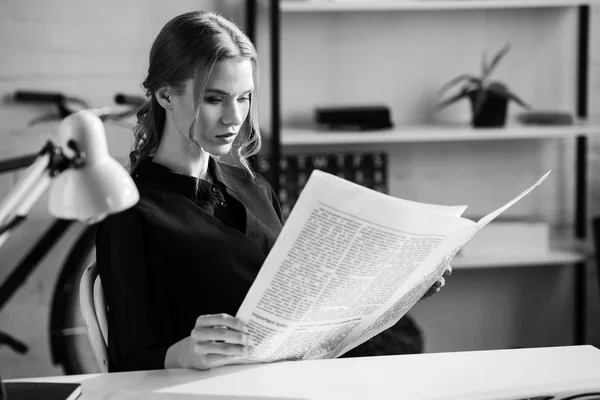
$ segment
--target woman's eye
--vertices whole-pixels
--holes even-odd
[[[248,96],[243,96],[245,97],[241,97],[237,100],[240,102],[245,103],[243,102],[248,102],[250,99],[250,97]]]
[[[217,97],[216,97],[208,96],[210,97],[206,97],[205,100],[208,103],[213,104],[217,104],[221,102],[221,99]]]

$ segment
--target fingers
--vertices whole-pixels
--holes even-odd
[[[191,350],[195,356],[194,366],[199,369],[206,369],[221,365],[231,363],[231,360],[249,356],[254,349],[254,344],[248,333],[246,325],[239,319],[227,314],[212,314],[198,317],[195,325],[190,335]]]
[[[194,351],[197,355],[204,356],[205,358],[211,355],[215,355],[230,356],[241,357],[249,355],[252,351],[251,347],[237,344],[226,343],[212,342],[199,342],[194,345]]]
[[[446,269],[442,275],[446,277],[451,275],[453,270],[451,265],[448,265]]]
[[[440,292],[440,291],[445,285],[445,278],[442,276],[434,283],[422,297],[421,300],[431,297],[435,295]],[[446,272],[444,272],[444,275],[446,275]],[[450,272],[448,275],[451,273],[451,269]]]
[[[445,285],[445,277],[450,276],[452,273],[452,266],[448,264],[442,275],[428,290],[422,297],[421,300],[428,298],[437,294]]]
[[[444,277],[440,277],[440,279],[438,279],[434,285],[434,288],[438,290],[444,287],[445,285],[445,279]]]
[[[208,327],[223,326],[241,332],[247,332],[247,328],[242,321],[228,314],[211,314],[207,315],[204,315],[197,318],[195,328]]]
[[[191,335],[192,339],[196,341],[218,341],[236,344],[245,345],[251,344],[249,335],[246,333],[223,327],[196,327],[192,330]]]
[[[186,368],[190,367],[201,370],[208,370],[217,367],[233,363],[239,360],[240,358],[239,356],[235,355],[209,354],[202,354],[196,356],[192,363],[188,366]]]
[[[210,368],[213,368],[226,365],[239,360],[240,357],[236,355],[230,355],[212,354],[208,354],[203,357],[204,364],[210,365]],[[199,368],[202,369],[208,369],[206,368]]]
[[[434,284],[425,294],[422,298],[423,299],[429,298],[430,297],[438,293],[439,291],[439,289],[434,287],[436,286]]]

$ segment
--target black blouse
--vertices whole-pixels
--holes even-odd
[[[141,164],[133,176],[140,193],[140,202],[131,209],[109,217],[99,224],[96,241],[96,258],[108,308],[109,339],[109,371],[163,369],[167,348],[189,335],[200,315],[218,313],[235,315],[282,227],[281,211],[275,195],[265,179],[259,176],[253,182],[243,169],[215,162],[210,158],[209,171],[214,183],[196,179],[192,177],[178,174],[161,165],[148,161]]]

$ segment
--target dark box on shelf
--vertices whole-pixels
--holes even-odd
[[[536,110],[536,111],[523,112],[517,115],[517,120],[526,125],[540,125],[544,126],[551,125],[573,125],[574,119],[571,113],[563,111]]]
[[[287,218],[313,170],[318,169],[338,176],[361,185],[384,193],[388,193],[387,164],[387,154],[380,152],[373,153],[359,152],[350,153],[306,154],[283,155],[280,159],[279,166],[280,172],[278,177],[279,189],[277,195],[282,207],[283,215]],[[269,157],[258,154],[256,158],[256,171],[272,182],[274,178]]]
[[[315,120],[317,124],[324,125],[331,129],[354,129],[359,130],[382,129],[387,129],[392,127],[389,107],[377,105],[375,106],[334,107],[320,107],[315,109]]]

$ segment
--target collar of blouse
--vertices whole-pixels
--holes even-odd
[[[133,174],[133,178],[139,183],[150,184],[154,187],[158,187],[162,190],[176,191],[191,199],[208,199],[220,196],[224,189],[236,192],[232,185],[228,183],[227,178],[220,164],[210,157],[208,173],[213,183],[203,179],[198,179],[194,177],[177,173],[162,165],[154,162],[150,159],[142,161],[136,170]],[[196,193],[196,184],[199,180],[198,193]]]

